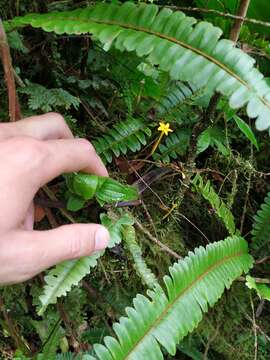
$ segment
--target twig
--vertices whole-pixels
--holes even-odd
[[[236,43],[238,40],[240,34],[241,28],[247,13],[250,2],[250,0],[241,0],[239,6],[237,15],[240,17],[241,17],[241,19],[237,19],[235,20],[231,29],[230,35],[230,39]]]
[[[264,278],[254,278],[254,279],[256,283],[265,284],[270,284],[270,279]],[[246,278],[242,276],[239,276],[237,280],[242,282],[246,282]]]
[[[67,313],[65,310],[64,306],[62,303],[58,302],[57,305],[57,309],[60,315],[60,316],[64,323],[67,330],[69,331],[73,347],[79,350],[81,350],[80,348],[80,344],[78,340],[78,335],[76,331],[74,329],[72,322]]]
[[[263,308],[265,304],[265,299],[261,299],[261,300],[258,306],[255,314],[256,318],[259,318],[263,310]]]
[[[2,20],[0,18],[0,51],[4,72],[5,80],[8,92],[9,112],[10,121],[14,122],[22,118],[21,114],[20,107],[17,96],[14,75],[14,71],[12,66],[12,62],[7,38],[3,24]]]
[[[246,313],[246,312],[237,298],[235,298],[236,302],[238,306],[241,310],[243,313],[246,319],[251,322],[256,329],[257,330],[263,335],[268,342],[270,342],[270,338],[262,329],[259,325],[255,323],[254,325],[253,319]]]
[[[204,8],[195,7],[177,6],[159,6],[162,7],[170,8],[172,9],[185,11],[190,12],[196,12],[212,14],[216,15],[220,17],[223,17],[235,20],[242,20],[240,21],[251,23],[268,27],[270,27],[270,22],[267,22],[251,18],[242,17],[242,16],[229,13],[225,13],[217,10]]]
[[[252,311],[252,319],[254,335],[254,360],[257,360],[258,346],[257,330],[255,316],[254,305],[251,293],[250,294],[250,300]]]
[[[16,347],[16,348],[20,349],[25,353],[29,354],[30,350],[31,350],[28,344],[24,343],[21,339],[19,335],[17,333],[16,327],[14,324],[12,319],[9,315],[5,307],[4,301],[2,297],[0,297],[0,311],[2,314],[5,322],[7,326],[10,337],[12,338]]]
[[[252,171],[249,171],[248,175],[247,184],[246,194],[245,197],[243,211],[241,218],[240,226],[240,230],[241,234],[243,232],[243,228],[245,220],[246,213],[247,211],[247,207],[251,185]],[[250,152],[250,162],[253,163],[253,158],[254,154],[253,149],[253,145],[251,145]]]
[[[211,344],[215,339],[218,335],[219,331],[219,326],[218,324],[213,335],[209,339],[205,348],[204,354],[203,356],[203,360],[207,360],[209,358],[207,357],[209,349]]]
[[[133,218],[136,227],[148,237],[148,238],[159,246],[161,247],[161,249],[174,257],[178,259],[182,259],[182,257],[172,250],[171,249],[156,238],[135,218]]]
[[[247,205],[250,191],[251,185],[251,179],[252,175],[250,172],[248,176],[247,188],[245,198],[244,204],[243,211],[241,218],[240,226],[240,230],[241,234],[243,232],[243,228],[245,220],[246,213],[247,209]]]
[[[154,231],[155,235],[156,239],[157,237],[157,231],[155,225],[151,216],[144,201],[142,201],[142,205],[146,215]]]
[[[260,264],[270,261],[270,256],[267,256],[261,259],[256,260],[255,264]]]
[[[58,201],[58,200],[54,193],[45,185],[43,188],[43,190],[52,201]],[[68,219],[71,223],[76,223],[75,219],[69,214],[69,212],[62,208],[59,209],[59,210],[64,217]]]
[[[188,152],[187,157],[185,169],[186,170],[184,178],[181,185],[180,190],[177,195],[177,199],[176,203],[178,208],[180,207],[184,198],[186,192],[190,184],[191,178],[194,172],[195,166],[196,166],[195,161],[197,154],[197,143],[198,137],[209,125],[209,121],[211,122],[214,116],[215,111],[220,95],[216,93],[211,99],[207,108],[204,112],[202,118],[193,128]]]
[[[208,238],[203,232],[203,231],[198,228],[194,223],[183,214],[179,212],[177,213],[183,218],[195,228],[202,236],[206,239],[207,243],[211,243],[210,242]]]

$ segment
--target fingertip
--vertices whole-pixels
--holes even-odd
[[[105,249],[108,245],[110,236],[108,230],[103,226],[98,226],[98,227],[95,233],[95,251],[101,250]]]

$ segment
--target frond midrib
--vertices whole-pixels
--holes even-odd
[[[179,299],[185,295],[192,287],[202,279],[207,276],[209,272],[231,259],[245,255],[245,253],[243,252],[238,252],[238,253],[223,258],[216,263],[207,268],[208,269],[197,278],[178,295],[172,302],[168,304],[161,314],[155,321],[147,331],[136,343],[123,360],[128,360],[130,355],[135,349],[144,339],[150,332],[152,329],[157,327],[157,326],[160,322]]]

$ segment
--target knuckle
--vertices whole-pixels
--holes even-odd
[[[14,148],[19,149],[20,149],[22,155],[25,159],[25,161],[29,161],[30,158],[33,165],[40,162],[45,160],[48,156],[49,154],[49,150],[44,142],[37,139],[32,138],[28,137],[17,137],[12,140],[13,142]]]
[[[81,146],[85,148],[85,152],[86,151],[93,153],[96,153],[96,151],[94,147],[91,142],[86,139],[78,139],[78,142],[79,140]]]
[[[44,142],[33,138],[23,138],[18,141],[22,141],[22,146],[23,150],[30,154],[32,156],[38,156],[43,158],[47,153],[48,151]]]
[[[79,228],[77,227],[73,227],[75,228],[69,229],[72,231],[70,235],[71,235],[70,245],[68,251],[68,257],[72,259],[78,258],[82,256],[83,252],[83,235]]]
[[[62,123],[66,124],[64,117],[59,113],[55,112],[50,112],[49,115],[54,118],[54,120],[60,123]]]
[[[55,112],[51,112],[50,115],[57,124],[59,124],[59,126],[66,127],[68,127],[66,122],[64,118],[61,114]]]
[[[55,112],[53,112],[49,113],[49,115],[53,120],[55,123],[57,128],[59,129],[60,133],[64,133],[67,137],[72,137],[72,134],[70,129],[64,117],[59,113]]]

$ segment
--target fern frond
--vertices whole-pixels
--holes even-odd
[[[101,251],[89,256],[78,259],[65,261],[57,265],[51,270],[47,274],[44,279],[46,284],[43,289],[43,293],[39,297],[41,303],[41,307],[38,311],[39,315],[43,314],[49,304],[56,303],[58,297],[65,296],[71,289],[72,285],[77,285],[82,278],[90,272],[90,269],[97,265],[97,259],[103,255],[105,251]],[[102,224],[107,227],[110,233],[110,241],[108,247],[112,248],[121,241],[121,229],[123,225],[129,225],[133,223],[130,219],[127,214],[123,216],[115,222],[109,219],[107,215],[101,214],[101,220]]]
[[[156,277],[151,270],[147,266],[142,254],[142,251],[136,240],[136,233],[134,227],[131,225],[123,226],[122,232],[123,234],[123,239],[127,248],[131,254],[133,258],[134,262],[134,266],[138,275],[141,277],[142,281],[146,284],[148,288],[153,289],[159,285]]]
[[[78,98],[72,95],[68,92],[62,88],[58,88],[48,89],[41,85],[32,83],[28,83],[28,85],[19,89],[20,93],[29,95],[28,103],[30,110],[41,110],[47,112],[57,109],[58,107],[63,108],[67,110],[73,106],[76,110],[79,107],[80,101]]]
[[[179,155],[184,155],[189,145],[190,137],[191,133],[190,130],[186,129],[180,129],[175,132],[171,133],[167,138],[166,136],[165,144],[161,143],[156,151],[153,155],[153,159],[156,161],[157,160],[163,161],[165,163],[169,163],[171,158],[173,159],[177,159]]]
[[[236,234],[236,228],[233,215],[226,205],[218,195],[215,191],[211,184],[209,180],[205,183],[202,178],[198,173],[192,181],[192,183],[196,191],[202,195],[205,199],[209,201],[209,202],[216,212],[217,214],[223,222],[230,235]]]
[[[251,245],[252,249],[258,251],[265,246],[270,243],[270,235],[269,237],[270,231],[270,191],[265,198],[264,202],[259,209],[254,217],[253,228],[251,233],[252,235],[252,241]]]
[[[112,326],[118,338],[104,337],[104,345],[94,345],[95,352],[99,360],[121,360],[125,359],[140,360],[144,359],[151,360],[163,360],[161,346],[165,348],[170,355],[176,355],[176,344],[198,325],[209,306],[213,306],[221,296],[225,288],[229,288],[232,282],[243,272],[247,272],[252,265],[252,259],[248,252],[248,247],[246,242],[242,237],[234,236],[225,240],[209,244],[206,248],[200,247],[189,253],[189,256],[175,264],[169,269],[171,275],[163,277],[166,288],[165,292],[160,287],[152,291],[148,291],[149,298],[139,294],[133,301],[133,306],[126,309],[127,317],[121,317],[119,322]]]
[[[117,123],[113,127],[107,134],[100,137],[92,141],[98,154],[102,157],[103,161],[107,162],[111,162],[114,154],[117,158],[122,154],[126,154],[128,150],[135,152],[140,150],[142,145],[146,145],[146,138],[151,135],[151,131],[144,121],[141,119],[130,118],[128,119]]]
[[[58,34],[77,34],[90,33],[108,49],[113,45],[120,50],[135,51],[139,57],[146,56],[149,62],[154,65],[159,65],[161,70],[168,71],[174,80],[191,81],[200,87],[204,86],[210,91],[217,91],[229,98],[230,107],[237,109],[247,104],[247,115],[252,118],[257,118],[256,125],[258,130],[267,130],[270,126],[270,88],[260,72],[254,66],[255,60],[241,50],[236,48],[233,42],[225,39],[220,40],[222,33],[221,29],[215,27],[210,23],[204,21],[197,23],[196,19],[186,16],[181,12],[163,8],[160,12],[158,6],[142,4],[136,5],[130,2],[126,2],[122,5],[112,4],[98,4],[91,8],[79,9],[69,12],[42,14],[30,14],[19,18],[15,18],[7,24],[7,28],[29,25],[48,31],[53,31]]]

